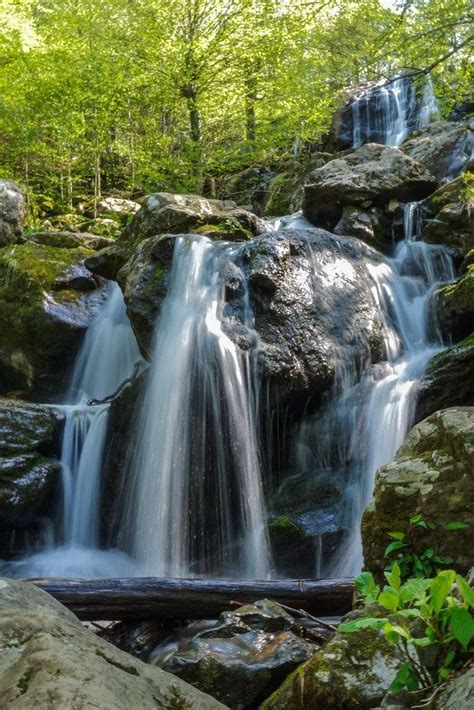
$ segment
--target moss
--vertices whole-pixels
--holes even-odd
[[[283,538],[287,541],[290,539],[301,541],[306,540],[308,536],[301,527],[296,524],[288,515],[280,515],[269,523],[269,533],[272,538]]]
[[[269,184],[267,202],[265,208],[265,213],[276,217],[285,215],[291,212],[291,203],[295,188],[294,183],[294,178],[286,173],[281,173],[273,178]]]
[[[437,296],[438,317],[441,328],[444,333],[450,336],[456,341],[468,336],[472,330],[472,324],[474,321],[474,264],[470,264],[467,268],[462,278],[454,283],[444,287],[439,290]]]
[[[447,349],[439,353],[433,357],[429,364],[427,371],[428,376],[432,375],[440,369],[450,365],[454,359],[460,354],[474,348],[474,332],[463,340],[456,344],[456,346]]]

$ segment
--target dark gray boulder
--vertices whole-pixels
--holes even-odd
[[[14,183],[4,179],[0,179],[0,247],[17,242],[21,239],[23,232],[23,224],[25,209],[25,205],[24,198],[19,187]]]

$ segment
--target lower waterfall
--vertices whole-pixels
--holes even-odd
[[[322,576],[352,576],[360,572],[363,565],[360,526],[361,517],[372,495],[376,470],[392,458],[402,443],[413,421],[417,387],[431,358],[443,347],[440,335],[432,321],[430,310],[431,295],[439,285],[454,280],[455,274],[451,257],[446,248],[416,241],[421,221],[417,202],[405,205],[405,238],[396,247],[394,257],[376,265],[367,265],[373,280],[373,295],[383,316],[385,361],[366,367],[360,376],[360,363],[341,361],[335,382],[322,410],[301,425],[295,435],[293,471],[310,471],[315,479],[330,476],[339,480],[342,496],[339,525],[347,531],[334,553],[325,559],[320,540],[315,567]],[[330,519],[325,522],[330,533],[334,528],[334,521]]]
[[[65,404],[55,406],[66,416],[61,451],[62,487],[62,516],[60,521],[53,521],[46,549],[16,562],[7,564],[6,573],[18,576],[40,577],[44,576],[65,577],[101,577],[134,574],[134,567],[124,554],[113,550],[101,550],[99,543],[100,500],[102,463],[106,439],[109,404],[88,404],[92,400],[101,400],[113,394],[124,380],[131,375],[134,365],[142,359],[126,314],[122,293],[117,284],[111,282],[105,305],[88,329],[74,366]]]
[[[205,238],[179,237],[176,242],[167,295],[158,320],[148,388],[136,431],[135,447],[128,474],[129,486],[126,530],[132,530],[133,554],[146,574],[162,576],[189,576],[208,573],[264,579],[270,575],[270,560],[256,431],[257,401],[254,354],[255,343],[246,351],[240,349],[223,331],[221,317],[225,302],[224,272],[239,248]],[[253,315],[245,296],[244,322],[251,327]]]

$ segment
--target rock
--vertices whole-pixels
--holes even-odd
[[[384,550],[389,541],[388,531],[407,531],[409,518],[418,512],[427,520],[434,522],[437,526],[435,530],[420,529],[419,538],[420,549],[433,548],[439,555],[453,557],[453,566],[461,571],[468,570],[472,564],[472,547],[474,543],[474,510],[472,504],[474,492],[474,407],[457,407],[437,412],[415,426],[393,460],[378,470],[373,498],[364,514],[362,522],[362,535],[365,565],[372,572],[379,573],[385,568]],[[453,521],[467,523],[468,528],[449,532],[444,529],[446,524]]]
[[[80,345],[83,334],[105,298],[105,290],[97,287],[100,281],[86,278],[82,267],[77,267],[81,273],[81,279],[77,279],[77,269],[71,272],[71,268],[93,252],[85,246],[56,247],[30,240],[22,244],[0,248],[0,364],[2,371],[2,394],[18,389],[27,390],[37,394],[42,401],[58,395],[67,369],[71,364]],[[96,282],[96,289],[85,293],[85,280],[89,290]]]
[[[416,160],[422,167],[433,175],[439,180],[448,176],[456,176],[465,168],[472,154],[472,145],[474,138],[469,124],[461,122],[436,121],[400,145],[403,152]]]
[[[205,235],[211,232],[222,233],[226,239],[237,240],[245,240],[265,230],[265,226],[255,215],[239,207],[232,201],[211,200],[195,195],[176,195],[168,193],[156,193],[145,198],[142,206],[117,241],[116,246],[109,251],[101,253],[98,257],[88,260],[87,265],[92,271],[102,276],[113,277],[132,255],[135,249],[144,239],[164,234],[174,234],[195,232],[200,228]]]
[[[271,180],[275,177],[275,171],[272,166],[260,165],[245,168],[245,169],[236,173],[221,177],[209,196],[215,197],[216,187],[217,187],[218,196],[232,200],[239,205],[243,206],[248,205],[255,214],[260,215],[268,198],[268,191]]]
[[[464,255],[474,248],[474,220],[472,216],[474,209],[474,198],[469,196],[469,186],[464,175],[442,186],[428,198],[427,203],[434,215],[434,219],[426,220],[420,235],[421,240],[434,244],[443,244]]]
[[[80,710],[95,708],[111,710],[150,710],[154,708],[161,710],[183,708],[206,710],[225,708],[222,704],[188,685],[180,679],[140,661],[110,645],[86,628],[75,616],[46,593],[27,583],[0,579],[0,644],[2,648],[2,673],[0,677],[0,706],[7,708],[73,708]]]
[[[452,347],[447,349],[435,356],[431,361],[424,377],[420,384],[416,407],[415,422],[418,422],[439,410],[453,406],[474,406],[474,334]]]
[[[106,213],[117,215],[122,218],[126,218],[130,215],[136,214],[140,208],[140,204],[134,201],[128,199],[111,196],[103,199],[98,203],[98,213]]]
[[[392,248],[392,240],[390,236],[389,222],[382,210],[375,208],[364,210],[356,207],[348,206],[343,208],[343,213],[341,218],[333,230],[335,235],[347,235],[356,237],[373,247],[384,252]]]
[[[234,710],[243,710],[257,707],[260,702],[276,689],[286,676],[315,652],[318,646],[300,637],[294,619],[278,605],[266,599],[240,608],[233,612],[224,612],[217,623],[194,636],[191,640],[178,641],[175,645],[166,645],[151,655],[150,661],[216,698]]]
[[[92,232],[94,234],[113,239],[119,236],[123,228],[120,222],[116,219],[104,217],[99,217],[83,222],[80,226],[81,231],[84,230]]]
[[[440,288],[435,295],[435,305],[440,329],[445,338],[450,339],[456,342],[469,336],[472,332],[474,320],[474,264],[470,264],[461,278],[454,283]]]
[[[452,680],[448,680],[447,687],[437,696],[436,705],[436,710],[471,710],[474,704],[474,668],[470,667],[455,676]]]
[[[24,198],[19,187],[14,183],[4,179],[0,179],[0,248],[10,244],[18,242],[21,238],[23,233],[23,224],[25,208]]]
[[[324,710],[328,709],[360,710],[379,706],[396,674],[403,663],[400,652],[384,638],[383,633],[366,629],[348,634],[337,633],[327,644],[285,680],[282,686],[260,706],[260,710]],[[353,619],[363,615],[364,611],[357,611],[348,615],[345,620]]]
[[[49,407],[8,399],[0,398],[0,521],[5,525],[20,527],[27,526],[46,509],[59,482],[60,470],[59,462],[61,433],[63,417]]]
[[[226,287],[226,306],[223,314],[224,330],[241,348],[248,349],[256,334],[244,325],[245,302],[243,276],[248,284],[248,295],[255,319],[254,326],[259,338],[258,368],[264,382],[270,386],[272,401],[288,405],[293,409],[303,408],[311,397],[317,397],[332,384],[340,350],[348,347],[356,357],[378,360],[382,354],[382,323],[372,292],[373,282],[366,267],[367,263],[379,263],[381,256],[354,238],[338,238],[322,230],[284,231],[256,237],[240,247],[235,265],[229,260]],[[140,244],[132,258],[118,274],[132,326],[144,355],[149,357],[155,323],[166,294],[176,235],[164,235],[146,240]]]
[[[436,188],[436,180],[421,165],[397,148],[375,144],[367,144],[344,156],[334,159],[312,173],[304,189],[303,214],[316,225],[333,228],[341,218],[344,206],[383,206],[392,199],[411,201],[424,198]]]
[[[52,231],[36,232],[29,236],[29,241],[47,246],[66,249],[72,249],[82,247],[92,250],[100,250],[105,248],[114,244],[113,240],[104,237],[96,234],[81,232],[58,231],[50,230]]]

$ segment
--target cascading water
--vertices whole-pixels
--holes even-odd
[[[254,343],[244,352],[223,331],[222,314],[225,303],[225,270],[237,255],[237,247],[203,238],[177,238],[167,295],[158,320],[148,388],[136,432],[136,442],[129,472],[131,506],[128,511],[126,530],[132,530],[134,556],[147,574],[171,576],[186,576],[211,572],[215,575],[238,575],[266,579],[270,570],[270,555],[267,537],[256,428],[256,384],[254,374]],[[246,325],[252,327],[252,316],[247,296],[244,292],[244,311],[241,315]]]
[[[352,362],[342,357],[334,385],[321,411],[299,427],[294,448],[295,471],[310,471],[315,480],[325,481],[329,474],[342,493],[342,503],[339,507],[339,526],[347,531],[330,560],[317,560],[317,569],[330,576],[352,576],[362,569],[362,549],[359,531],[361,516],[371,497],[376,469],[390,460],[403,441],[412,422],[417,388],[429,361],[442,347],[441,339],[430,324],[429,305],[432,293],[440,285],[456,278],[451,258],[445,248],[416,241],[421,222],[418,203],[405,205],[405,239],[397,246],[394,257],[376,265],[366,265],[374,281],[373,295],[383,316],[384,328],[385,361],[374,365]]]
[[[9,565],[15,575],[73,577],[97,577],[133,573],[133,565],[120,552],[99,550],[100,475],[106,437],[109,404],[89,405],[90,400],[101,400],[114,393],[123,381],[131,375],[134,365],[141,359],[136,341],[130,327],[120,289],[117,284],[111,284],[107,302],[88,330],[77,358],[65,404],[57,407],[65,414],[65,425],[61,452],[63,511],[61,530],[51,541],[48,549]]]
[[[413,130],[425,127],[432,121],[438,110],[431,82],[428,77],[423,87],[423,91],[420,98],[413,82],[407,76],[401,76],[389,82],[370,88],[354,99],[351,105],[352,117],[352,141],[353,147],[358,147],[365,143],[372,142],[396,146],[400,145]]]

